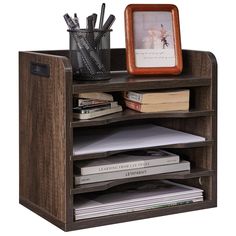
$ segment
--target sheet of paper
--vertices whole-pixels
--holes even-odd
[[[88,154],[105,152],[110,151],[123,150],[143,148],[151,147],[155,147],[174,144],[184,143],[201,142],[205,141],[205,138],[200,136],[194,135],[187,133],[150,124],[146,124],[142,125],[128,126],[117,127],[109,130],[105,130],[101,133],[96,133],[88,135],[84,132],[79,133],[78,137],[74,138],[73,154],[76,155]]]

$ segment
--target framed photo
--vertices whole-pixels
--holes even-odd
[[[167,4],[131,4],[126,7],[125,14],[126,49],[127,68],[129,73],[138,75],[141,74],[177,74],[181,73],[183,65],[182,60],[182,55],[179,22],[178,10],[175,5]]]

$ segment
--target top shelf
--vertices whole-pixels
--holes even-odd
[[[103,81],[85,81],[87,82],[79,81],[73,81],[73,94],[84,92],[105,92],[120,91],[137,90],[154,89],[177,88],[181,88],[203,86],[211,86],[211,78],[207,77],[195,77],[187,75],[169,76],[133,76],[125,72],[116,72],[118,73],[113,72],[111,80]]]
[[[66,78],[67,85],[69,90],[72,89],[72,93],[89,92],[107,92],[120,91],[153,89],[180,88],[188,88],[202,86],[216,86],[215,81],[217,69],[217,63],[213,54],[209,52],[186,50],[182,50],[183,60],[183,72],[179,75],[160,76],[156,75],[152,76],[135,76],[129,75],[126,71],[126,49],[111,49],[111,63],[112,79],[105,81],[72,81],[72,69],[69,58],[69,50],[45,51],[27,52],[27,54],[37,55],[37,57],[41,57],[42,60],[46,59],[45,63],[47,64],[49,59],[51,60],[51,71],[58,77],[58,68],[60,68],[60,74]]]
[[[188,50],[182,50],[183,58],[183,65],[184,65],[182,73],[180,75],[176,75],[160,76],[156,75],[152,76],[135,76],[129,75],[126,71],[126,53],[125,49],[111,49],[111,71],[113,71],[111,80],[95,82],[96,81],[87,82],[73,81],[72,91],[73,93],[86,92],[105,92],[120,91],[152,89],[181,88],[193,87],[202,86],[211,86],[214,74],[213,72],[217,65],[216,60],[213,54],[209,52],[205,52]],[[122,72],[116,72],[118,71],[124,71]]]

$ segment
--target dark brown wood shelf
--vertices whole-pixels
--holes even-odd
[[[158,148],[156,149],[163,148],[173,148],[177,149],[190,148],[203,147],[210,146],[214,144],[214,141],[212,140],[207,140],[203,142],[186,143],[182,143],[167,145],[152,147],[135,149],[131,149],[112,151],[99,153],[95,153],[79,155],[73,155],[72,160],[76,161],[77,160],[85,160],[92,159],[109,157],[109,156],[120,153],[130,151],[142,149],[142,150],[149,149],[153,149]]]
[[[120,91],[153,89],[179,88],[183,88],[201,86],[211,86],[211,77],[197,77],[189,75],[171,76],[150,76],[146,77],[142,76],[132,76],[125,72],[118,72],[112,74],[112,79],[108,81],[98,82],[94,81],[90,82],[73,81],[73,94],[84,92],[101,91],[105,92]]]
[[[71,191],[72,194],[77,194],[90,192],[107,190],[108,189],[112,187],[126,183],[130,183],[133,182],[150,180],[165,179],[184,179],[195,178],[205,176],[212,176],[216,173],[215,172],[214,170],[200,169],[193,169],[190,171],[185,171],[168,173],[146,176],[137,177],[125,179],[120,179],[109,181],[100,182],[96,183],[86,184],[79,185],[74,187]]]
[[[103,125],[125,121],[134,120],[154,119],[155,118],[188,118],[195,117],[210,116],[214,115],[214,111],[212,110],[193,110],[193,109],[189,111],[170,112],[148,113],[142,113],[134,111],[129,109],[125,109],[123,112],[119,112],[114,114],[104,116],[89,120],[80,120],[74,119],[71,123],[71,127],[85,127]]]
[[[73,81],[73,73],[68,50],[19,52],[19,181],[19,201],[23,205],[65,231],[134,220],[214,207],[217,205],[217,63],[213,54],[209,52],[187,50],[183,50],[183,70],[181,74],[176,76],[131,76],[126,72],[126,56],[125,49],[111,49],[111,63],[112,79],[108,81],[90,82]],[[76,140],[84,132],[101,132],[114,126],[147,124],[149,123],[205,137],[207,141],[192,143],[180,143],[173,145],[158,146],[151,149],[164,148],[176,153],[191,163],[192,170],[188,172],[168,173],[150,176],[102,182],[78,186],[74,186],[74,163],[84,160],[99,158],[107,158],[111,155],[129,150],[81,155],[74,155],[73,150]],[[74,201],[78,194],[100,191],[114,191],[130,185],[134,185],[137,181],[154,181],[160,179],[171,179],[177,182],[203,189],[204,202],[182,205],[87,219],[74,221]],[[140,113],[127,109],[122,112],[89,120],[73,120],[73,94],[83,92],[111,92],[115,99],[123,106],[121,92],[131,90],[173,89],[171,88],[190,88],[190,112]]]

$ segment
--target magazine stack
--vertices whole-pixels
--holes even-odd
[[[142,182],[132,183],[132,185],[122,186],[120,190],[108,190],[101,192],[91,193],[83,195],[76,196],[74,207],[74,214],[75,220],[78,220],[96,217],[119,214],[124,213],[140,211],[150,209],[160,208],[180,205],[198,202],[203,201],[203,190],[197,188],[184,185],[165,180],[156,181]]]

